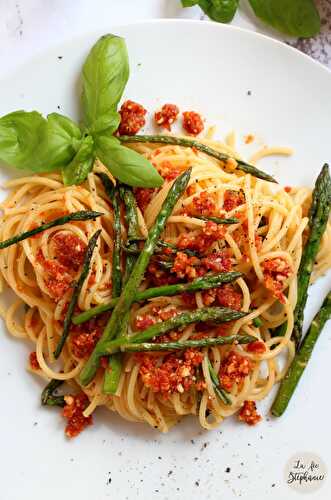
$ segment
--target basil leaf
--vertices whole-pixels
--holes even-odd
[[[203,11],[207,14],[209,18],[215,21],[225,23],[231,22],[238,8],[239,0],[200,0],[199,5]]]
[[[62,169],[62,173],[64,184],[67,185],[79,184],[83,182],[87,177],[88,173],[92,170],[95,158],[94,151],[94,142],[92,136],[86,136],[83,140],[77,153],[71,162]]]
[[[199,2],[199,0],[181,0],[182,6],[185,7],[191,7],[198,4]]]
[[[131,186],[149,188],[162,186],[163,179],[149,161],[135,151],[121,145],[119,141],[115,137],[99,136],[96,140],[97,145],[96,150],[97,156],[101,161],[107,167],[114,177],[121,182]]]
[[[313,0],[249,0],[250,4],[253,9],[256,16],[274,28],[280,31],[293,36],[306,38],[314,36],[320,32],[321,24],[319,13]]]
[[[46,120],[40,113],[34,111],[30,112],[20,111],[16,111],[0,118],[0,160],[12,167],[29,170],[33,172],[44,172],[56,170],[71,161],[79,146],[81,136],[81,132],[77,125],[68,118],[57,113],[49,114]]]
[[[129,67],[128,56],[126,46],[124,39],[114,35],[108,34],[100,38],[92,48],[87,58],[83,67],[83,87],[82,100],[84,116],[84,123],[92,135],[107,130],[110,134],[118,128],[119,120],[119,116],[116,111],[119,102],[129,77]]]
[[[113,111],[101,116],[95,121],[94,125],[90,131],[94,136],[106,132],[110,135],[118,129],[121,119],[120,113]]]

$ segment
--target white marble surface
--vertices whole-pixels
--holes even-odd
[[[187,9],[181,8],[180,0],[5,0],[0,0],[0,47],[1,61],[0,78],[11,72],[17,67],[48,48],[75,37],[97,29],[107,30],[110,26],[154,18],[172,18],[205,19],[201,11],[198,7]],[[319,0],[323,21],[322,33],[315,39],[307,41],[292,40],[288,42],[331,67],[331,0]],[[254,18],[246,0],[242,0],[240,8],[233,22],[235,25],[261,32],[277,38],[281,38],[278,34],[265,27]]]

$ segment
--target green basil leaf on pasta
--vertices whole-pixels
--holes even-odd
[[[121,98],[129,76],[129,67],[128,56],[125,42],[123,38],[109,34],[100,38],[92,48],[83,66],[83,86],[82,99],[84,119],[84,124],[92,134],[96,134],[106,130],[110,133],[114,132],[118,127],[119,121],[119,117],[116,112],[118,104]]]
[[[62,171],[63,181],[65,185],[70,185],[79,184],[83,182],[87,177],[88,173],[92,170],[95,158],[94,153],[94,142],[92,136],[86,136],[83,140],[77,153],[70,163],[63,168]]]
[[[107,167],[114,177],[121,182],[131,186],[150,188],[162,186],[163,179],[149,161],[135,151],[121,145],[119,141],[115,137],[99,136],[96,141],[97,145],[96,150],[97,156],[101,161]]]
[[[199,5],[204,12],[211,19],[218,22],[226,23],[231,22],[238,8],[239,0],[199,0]]]
[[[96,120],[90,132],[95,136],[101,133],[107,132],[110,135],[118,129],[121,119],[120,115],[117,111],[112,111],[107,114],[99,116]]]
[[[39,113],[35,111],[30,112],[20,111],[16,111],[0,118],[0,160],[9,166],[34,172],[48,172],[57,170],[71,161],[79,147],[81,136],[80,128],[73,121],[66,117],[55,113],[48,115],[47,120]]]
[[[266,23],[270,25],[274,28],[280,31],[293,36],[306,38],[314,36],[320,32],[321,22],[319,14],[315,4],[314,0],[249,0],[251,6],[256,16]]]

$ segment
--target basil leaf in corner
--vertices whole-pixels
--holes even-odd
[[[118,128],[119,120],[119,116],[116,110],[121,97],[129,77],[129,67],[128,56],[125,42],[123,38],[109,34],[100,38],[92,48],[83,66],[83,88],[82,99],[84,118],[84,124],[92,135],[107,130],[110,134]]]
[[[319,14],[315,4],[314,0],[249,0],[251,6],[256,16],[266,23],[278,30],[292,36],[306,38],[314,36],[320,32],[321,22]]]
[[[118,139],[111,136],[101,136],[96,139],[97,144],[96,151],[97,156],[103,164],[107,167],[114,177],[121,182],[131,186],[138,187],[152,188],[162,186],[163,180],[157,171],[148,160],[141,155],[134,151],[121,145]]]
[[[88,173],[91,172],[95,158],[94,151],[94,142],[92,136],[86,136],[81,143],[80,147],[77,153],[73,159],[69,164],[62,168],[63,181],[65,185],[70,185],[79,184],[83,182],[87,177]]]
[[[191,7],[198,4],[199,2],[199,0],[181,0],[182,6],[185,7]]]
[[[33,172],[48,172],[56,170],[71,161],[78,149],[81,137],[81,132],[77,125],[68,118],[56,113],[49,115],[46,120],[40,113],[34,111],[30,112],[20,111],[16,111],[0,118],[0,160],[10,166],[20,169],[29,170]]]
[[[211,19],[218,22],[226,23],[231,22],[238,8],[239,0],[199,0],[199,5],[204,12]]]

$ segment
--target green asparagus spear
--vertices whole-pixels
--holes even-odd
[[[201,216],[195,215],[192,217],[205,221],[209,221],[222,225],[222,224],[226,225],[235,224],[239,223],[239,220],[235,218],[223,218],[211,216]]]
[[[230,160],[231,156],[213,149],[206,145],[191,139],[172,136],[164,135],[141,135],[127,136],[123,135],[118,137],[121,142],[128,143],[142,143],[146,142],[155,143],[175,145],[194,148],[218,160],[223,161]],[[272,176],[241,160],[234,158],[238,165],[238,169],[253,176],[273,183],[277,182]]]
[[[114,226],[113,224],[114,237],[112,259],[112,296],[117,297],[121,294],[122,286],[121,255],[122,241],[122,237],[120,197],[120,189],[112,184],[109,178],[106,174],[101,173],[99,175],[103,184],[105,191],[112,203],[114,214]],[[105,380],[107,384],[108,392],[113,388],[113,385],[117,383],[121,369],[121,361],[119,355],[115,355],[108,358],[108,368],[105,372]]]
[[[55,390],[63,384],[63,381],[61,380],[52,379],[46,386],[42,392],[41,397],[41,404],[43,405],[64,407],[65,403],[64,398],[63,396],[56,396],[53,394]]]
[[[85,280],[87,277],[89,272],[91,260],[93,255],[93,252],[96,246],[98,238],[102,230],[97,230],[91,238],[88,244],[85,255],[81,274],[77,282],[74,282],[73,287],[73,291],[71,299],[69,303],[68,309],[65,316],[63,330],[62,335],[56,348],[54,355],[56,359],[60,356],[65,343],[68,336],[72,318],[74,310],[78,300],[79,295]]]
[[[208,366],[210,375],[215,393],[224,404],[229,405],[231,404],[231,400],[228,395],[228,392],[220,386],[218,375],[216,373],[208,357]],[[251,339],[255,339],[256,340],[253,336]],[[240,340],[244,340],[241,337]],[[252,342],[255,340],[251,340]]]
[[[112,257],[112,293],[113,297],[119,296],[121,292],[122,284],[121,257],[122,238],[121,235],[121,222],[120,199],[119,189],[113,185],[107,175],[101,172],[99,175],[106,193],[112,204],[114,213],[114,222],[113,226],[114,234],[114,239]]]
[[[135,302],[142,301],[157,297],[166,296],[171,296],[186,292],[193,292],[217,287],[224,283],[229,283],[241,277],[243,273],[235,272],[226,272],[228,273],[211,274],[207,274],[201,277],[197,278],[191,282],[182,284],[167,285],[158,287],[149,288],[140,292],[136,292],[134,299]],[[72,322],[77,325],[83,323],[96,316],[114,308],[119,299],[116,298],[111,300],[108,304],[103,304],[95,307],[83,312],[78,315],[73,317]]]
[[[121,185],[119,189],[120,190],[120,194],[125,206],[125,216],[127,227],[127,239],[130,244],[133,241],[138,241],[143,239],[140,233],[139,226],[136,200],[131,188],[125,185]]]
[[[137,290],[143,278],[144,274],[159,238],[165,226],[166,222],[179,198],[185,190],[189,181],[191,173],[191,169],[189,169],[177,178],[171,187],[145,243],[136,263],[108,322],[102,336],[91,355],[80,375],[80,380],[83,385],[87,385],[94,377],[99,365],[100,355],[102,351],[104,343],[116,337],[121,328],[121,322],[132,305]]]
[[[304,314],[304,310],[308,295],[309,282],[321,241],[323,235],[329,218],[331,198],[331,182],[328,165],[325,163],[316,181],[315,187],[313,192],[312,203],[309,215],[309,224],[310,234],[304,249],[302,256],[298,273],[297,290],[297,302],[294,314],[294,325],[292,334],[292,338],[295,342],[297,349],[301,340]]]
[[[247,344],[256,341],[256,337],[248,335],[235,335],[226,337],[207,338],[196,340],[189,340],[180,342],[152,343],[148,343],[144,342],[140,343],[132,343],[124,344],[119,348],[124,352],[139,352],[164,351],[183,350],[189,348],[195,348],[210,347],[219,345],[238,344]],[[227,398],[227,405],[232,402]],[[224,403],[225,397],[221,396]],[[218,389],[220,393],[220,388],[218,388]]]
[[[199,253],[196,251],[188,249],[179,249],[176,245],[169,242],[167,242],[163,240],[159,240],[156,249],[156,251],[161,251],[165,248],[169,249],[173,251],[173,253],[181,252],[185,253],[189,256],[199,256]]]
[[[156,323],[145,330],[136,334],[129,339],[129,343],[136,343],[147,342],[152,339],[168,332],[185,326],[189,324],[200,322],[207,322],[220,323],[232,321],[239,319],[245,316],[247,313],[226,308],[220,307],[205,307],[203,308],[179,314],[161,323]]]
[[[193,311],[180,314],[164,322],[155,324],[144,331],[129,337],[124,337],[113,339],[105,339],[102,343],[98,344],[97,358],[103,356],[112,354],[119,351],[121,347],[126,344],[147,342],[152,339],[174,329],[179,328],[197,322],[205,321],[218,322],[225,322],[238,319],[246,315],[247,313],[232,310],[227,308],[215,307],[207,307]],[[93,378],[99,364],[92,362],[86,364],[81,373],[81,381],[82,385],[87,385]]]
[[[0,243],[0,249],[3,249],[35,235],[53,227],[63,225],[69,222],[74,221],[82,221],[94,219],[104,214],[100,212],[90,211],[78,211],[61,217],[53,220],[38,227],[25,232],[19,234],[11,238]]]
[[[103,388],[103,393],[108,394],[115,394],[117,390],[122,370],[122,364],[121,353],[119,352],[109,356],[108,368],[105,372]],[[128,311],[124,319],[123,318],[121,329],[119,333],[118,338],[126,337],[127,333],[130,316],[130,311]]]
[[[304,371],[309,361],[318,338],[325,324],[331,317],[331,292],[329,292],[319,312],[314,318],[308,331],[297,353],[294,358],[288,371],[281,383],[275,400],[270,411],[273,415],[278,417],[282,415],[285,411]]]
[[[126,256],[126,264],[124,282],[127,282],[137,258],[137,256],[140,252],[137,241],[144,240],[140,233],[136,200],[132,190],[129,186],[121,185],[120,188],[120,194],[125,206],[125,217],[127,228],[127,244],[125,248]]]

